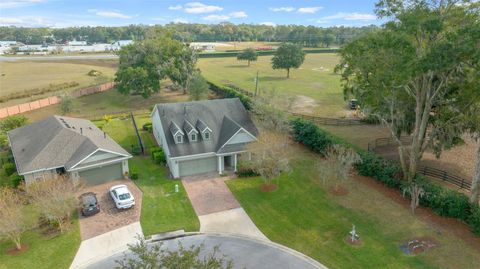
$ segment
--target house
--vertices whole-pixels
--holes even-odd
[[[245,108],[238,98],[177,103],[171,103],[157,104],[151,114],[152,120],[153,132],[157,142],[163,149],[172,177],[177,178],[197,174],[217,171],[220,175],[227,170],[236,171],[239,155],[245,153],[247,143],[255,141],[258,131]]]
[[[90,121],[82,119],[60,116],[54,116],[8,132],[8,137],[19,176],[24,176],[26,184],[39,179],[56,177],[64,174],[75,180],[80,178],[90,185],[100,184],[115,179],[122,179],[129,170],[128,161],[132,156]]]
[[[211,43],[201,43],[193,42],[188,46],[194,50],[204,52],[215,52],[216,48],[215,44]]]

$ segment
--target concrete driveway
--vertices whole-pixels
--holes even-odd
[[[225,180],[229,180],[229,177],[220,177],[215,173],[210,173],[189,177],[185,177],[182,182],[190,200],[199,219],[201,232],[215,232],[235,234],[248,236],[264,240],[269,240],[255,225],[225,184]]]
[[[86,240],[136,222],[139,222],[140,218],[142,199],[142,193],[138,187],[130,180],[118,180],[85,188],[81,193],[90,192],[96,193],[100,206],[100,212],[94,216],[85,217],[80,214],[80,231],[82,240]],[[136,205],[132,208],[125,210],[121,210],[117,209],[109,193],[109,188],[115,185],[118,185],[123,184],[127,185],[135,199]]]
[[[174,251],[178,249],[178,244],[181,243],[184,247],[188,248],[193,245],[197,246],[203,243],[205,247],[205,251],[201,255],[211,252],[215,246],[219,246],[220,250],[220,255],[226,255],[227,260],[231,259],[234,264],[234,268],[282,269],[300,268],[305,269],[326,269],[326,267],[305,255],[291,249],[275,243],[267,241],[253,239],[248,237],[237,236],[225,234],[197,234],[193,235],[162,241],[162,248]],[[115,260],[121,259],[125,254],[129,257],[133,257],[128,250],[122,253],[118,253],[95,263],[90,264],[87,268],[94,269],[106,269],[115,267]],[[150,243],[154,245],[159,243]]]
[[[95,237],[82,241],[74,259],[70,267],[71,269],[84,268],[90,264],[119,252],[126,251],[128,248],[127,244],[135,244],[137,241],[136,235],[144,237],[140,223],[139,221],[134,223],[130,224]],[[57,254],[61,256],[61,253]]]

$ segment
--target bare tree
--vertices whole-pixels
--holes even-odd
[[[161,248],[162,244],[160,243],[156,243],[150,246],[142,237],[138,237],[139,241],[136,245],[128,245],[130,251],[133,253],[134,257],[124,256],[122,260],[118,260],[114,261],[119,265],[115,268],[124,269],[143,269],[147,268],[156,269],[199,268],[206,269],[229,269],[233,268],[233,261],[226,258],[226,256],[219,253],[219,247],[216,245],[211,253],[205,253],[205,247],[203,244],[186,248],[181,244],[178,245],[178,250],[174,251],[166,250]],[[200,257],[201,252],[203,257]]]
[[[287,133],[290,129],[290,122],[287,114],[283,111],[290,111],[294,101],[295,97],[290,95],[281,94],[274,90],[269,91],[265,91],[260,95],[256,96],[253,105],[252,111],[259,125],[264,129]]]
[[[1,187],[0,190],[0,238],[6,238],[10,240],[14,243],[17,250],[21,250],[21,236],[30,226],[26,223],[26,219],[24,213],[24,201],[22,197],[18,192],[18,191],[11,188],[5,187]]]
[[[403,193],[404,197],[407,193],[410,197],[410,205],[412,214],[415,214],[415,209],[419,206],[420,198],[424,196],[426,194],[425,193],[424,189],[414,182],[412,182],[412,183],[403,189]]]
[[[324,165],[319,165],[317,169],[321,169],[324,171],[319,171],[323,181],[326,182],[330,180],[333,180],[336,192],[338,191],[340,186],[346,184],[350,178],[350,174],[355,164],[361,162],[361,158],[353,149],[342,146],[337,144],[329,148],[326,153],[326,160],[324,161]]]
[[[248,154],[244,154],[242,158],[243,165],[261,176],[264,180],[265,185],[272,185],[272,180],[278,177],[284,172],[290,172],[290,160],[291,156],[288,136],[286,134],[278,132],[269,132],[265,130],[257,137],[257,141],[249,144],[247,147]]]
[[[65,232],[69,227],[71,220],[72,213],[78,204],[76,195],[81,186],[80,184],[77,184],[72,180],[64,176],[60,176],[56,179],[50,178],[36,181],[25,188],[30,196],[33,202],[39,210],[42,215],[47,220],[57,224],[61,233]]]

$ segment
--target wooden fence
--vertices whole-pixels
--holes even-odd
[[[358,125],[367,124],[358,119],[335,118],[318,117],[318,116],[309,115],[297,113],[285,111],[287,113],[293,116],[312,121],[316,123],[316,124],[327,125],[343,126]]]
[[[471,184],[471,180],[467,179],[444,170],[439,169],[426,166],[419,166],[418,170],[417,172],[428,177],[434,178],[454,185],[462,189],[470,190]],[[395,139],[390,137],[388,138],[379,138],[373,141],[368,143],[368,152],[374,152],[379,147],[397,145]],[[411,137],[406,136],[400,138],[401,142],[407,146],[411,142]]]
[[[27,112],[45,107],[56,104],[60,103],[60,97],[56,96],[49,97],[34,101],[4,108],[0,108],[0,119],[10,116]],[[110,82],[104,84],[77,90],[71,93],[71,96],[75,98],[86,95],[92,94],[109,90],[114,87],[114,82]]]

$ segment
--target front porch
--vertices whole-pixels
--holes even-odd
[[[236,173],[237,171],[237,167],[240,156],[239,152],[234,154],[217,156],[217,170],[218,174],[232,173]]]

